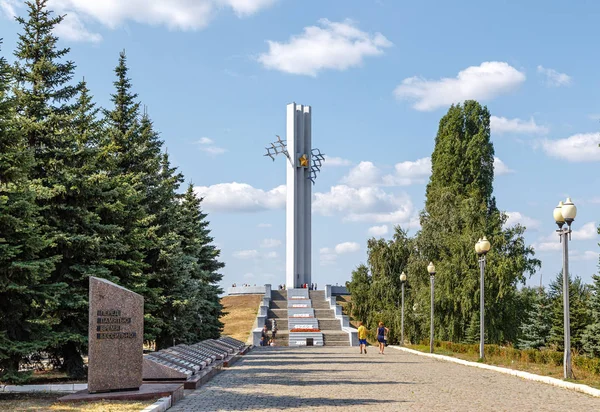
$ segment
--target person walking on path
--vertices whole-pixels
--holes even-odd
[[[275,341],[276,337],[277,330],[278,332],[277,325],[275,319],[272,319],[272,329],[271,327],[272,335],[272,340]]]
[[[384,326],[383,322],[379,322],[379,326],[377,330],[377,338],[379,345],[379,352],[380,354],[384,354],[385,342],[386,335],[389,333],[389,329]]]
[[[363,354],[363,349],[365,355],[367,352],[366,346],[367,344],[367,330],[365,326],[364,326],[362,322],[359,322],[358,333],[359,342],[360,348],[360,353]]]
[[[269,338],[268,335],[268,328],[266,324],[265,324],[261,333],[261,346],[266,346],[268,343]]]

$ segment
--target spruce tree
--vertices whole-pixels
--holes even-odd
[[[41,230],[39,211],[36,199],[44,194],[39,181],[30,179],[34,163],[33,150],[29,147],[21,124],[16,121],[16,103],[10,94],[12,71],[4,58],[0,56],[0,380],[18,383],[26,381],[28,375],[19,373],[19,365],[22,359],[34,353],[42,351],[50,345],[53,339],[51,331],[52,320],[45,312],[56,305],[58,292],[62,286],[49,283],[49,277],[57,259],[42,256],[42,252],[48,247],[51,241]]]
[[[589,307],[590,309],[590,324],[586,326],[585,330],[582,335],[582,343],[584,351],[590,356],[595,357],[600,357],[600,275],[592,275],[593,283],[592,287]]]
[[[543,288],[539,287],[538,292],[533,295],[533,300],[531,303],[531,307],[526,313],[526,318],[524,322],[521,326],[521,336],[518,343],[518,347],[528,349],[528,348],[539,349],[545,347],[548,339],[551,327],[551,316],[552,312],[548,298]]]
[[[532,258],[533,249],[525,245],[523,237],[524,227],[519,226],[503,229],[507,216],[498,210],[493,193],[494,163],[494,149],[490,137],[490,112],[475,101],[467,101],[462,105],[452,105],[440,122],[432,159],[432,174],[426,189],[426,204],[421,216],[421,230],[417,237],[413,271],[418,277],[422,298],[429,295],[429,282],[425,268],[428,261],[433,261],[437,267],[435,300],[436,334],[440,339],[463,341],[472,315],[479,308],[479,269],[474,248],[476,241],[485,234],[493,246],[487,256],[485,294],[486,301],[485,310],[486,333],[489,342],[515,341],[519,326],[512,310],[517,299],[517,283],[525,281],[525,274],[532,273],[540,262]]]
[[[156,344],[157,348],[172,346],[173,342],[187,342],[188,330],[190,326],[185,320],[186,313],[190,308],[189,293],[190,273],[181,244],[182,238],[178,231],[180,215],[180,203],[181,195],[176,194],[183,180],[182,174],[177,172],[170,164],[168,156],[165,152],[161,157],[159,178],[156,186],[152,192],[152,198],[149,204],[150,212],[155,218],[156,229],[154,233],[155,239],[155,247],[149,251],[146,261],[150,270],[149,287],[154,290],[160,290],[160,295],[153,309],[153,316],[156,322]]]
[[[192,303],[196,307],[188,312],[190,326],[190,339],[197,341],[210,338],[216,338],[220,335],[223,325],[220,320],[223,309],[219,297],[223,292],[218,283],[223,277],[218,271],[224,267],[224,263],[219,261],[220,250],[213,243],[213,239],[210,235],[209,223],[206,219],[208,215],[201,210],[201,201],[194,192],[192,183],[190,183],[181,203],[181,224],[179,233],[182,237],[182,247],[190,266],[191,290],[195,290]]]
[[[588,309],[588,303],[591,297],[589,285],[584,284],[579,276],[575,276],[574,280],[569,273],[569,303],[570,325],[571,344],[573,349],[582,350],[582,337],[586,328],[590,323],[590,315]],[[548,343],[553,345],[558,351],[564,351],[564,315],[563,306],[563,276],[561,271],[550,285],[549,290],[549,298],[552,306],[551,319],[552,323]]]
[[[63,283],[67,286],[61,290],[58,307],[47,307],[47,315],[54,319],[55,326],[49,336],[52,341],[49,350],[62,356],[65,368],[74,377],[84,377],[83,362],[79,352],[85,344],[85,336],[82,332],[81,317],[85,319],[87,300],[82,298],[88,273],[86,266],[95,257],[89,247],[97,242],[94,225],[95,216],[87,210],[87,206],[94,201],[85,190],[86,182],[81,170],[84,165],[94,169],[94,164],[88,165],[90,147],[80,145],[72,127],[75,110],[73,100],[79,89],[71,83],[75,66],[72,61],[64,61],[70,49],[57,47],[58,38],[52,34],[56,26],[62,22],[64,16],[53,16],[46,6],[46,0],[26,2],[28,9],[28,18],[16,17],[22,28],[15,54],[14,74],[16,81],[14,91],[19,124],[34,155],[35,162],[31,173],[32,179],[38,179],[44,191],[44,196],[37,196],[42,231],[53,241],[40,252],[42,257],[58,260],[50,278],[50,283]]]
[[[132,165],[131,158],[137,148],[136,142],[140,131],[140,103],[136,101],[138,95],[131,91],[131,83],[127,75],[126,56],[122,51],[115,72],[117,77],[114,82],[115,93],[110,95],[113,106],[112,110],[103,109],[105,125],[105,137],[100,144],[102,155],[107,164],[107,175],[118,183],[115,187],[117,201],[113,207],[105,208],[101,214],[102,221],[120,229],[119,236],[112,239],[114,259],[107,265],[115,281],[121,285],[146,297],[147,287],[147,279],[144,275],[145,263],[145,252],[148,248],[148,231],[151,219],[147,214],[145,205],[146,197],[145,177]],[[153,336],[145,336],[147,340]],[[145,329],[149,326],[145,323]]]

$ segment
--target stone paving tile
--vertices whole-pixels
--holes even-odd
[[[370,348],[367,355],[360,355],[357,348],[316,347],[312,348],[279,348],[254,349],[231,368],[218,375],[208,384],[192,393],[172,408],[169,412],[198,411],[274,411],[287,410],[310,411],[497,411],[600,411],[600,399],[583,394],[491,371],[440,361],[390,349],[380,356],[375,348]]]

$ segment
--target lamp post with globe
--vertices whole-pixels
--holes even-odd
[[[484,323],[484,309],[485,305],[484,300],[484,276],[486,261],[486,255],[489,250],[491,246],[489,241],[488,241],[485,236],[479,240],[475,245],[475,250],[479,257],[480,273],[480,340],[479,357],[483,360],[485,356],[484,351],[485,332]]]
[[[405,273],[403,271],[400,276],[401,286],[401,338],[400,345],[403,346],[404,344],[404,295],[405,283],[407,278]]]
[[[571,226],[576,216],[577,209],[569,197],[565,202],[559,202],[558,206],[554,209],[553,214],[554,219],[559,228],[557,232],[563,246],[563,292],[564,324],[564,379],[572,378],[571,352],[570,337],[570,320],[569,297],[568,252],[568,241],[570,240],[572,231]],[[563,229],[564,223],[567,223],[567,227]]]
[[[434,343],[434,279],[436,271],[435,270],[435,266],[431,261],[427,267],[428,272],[430,276],[431,298],[430,323],[430,353],[433,353]]]

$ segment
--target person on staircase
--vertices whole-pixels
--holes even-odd
[[[358,333],[359,342],[360,348],[360,354],[363,354],[363,349],[365,355],[367,352],[366,346],[367,344],[367,330],[365,326],[364,327],[363,322],[359,322]]]
[[[379,322],[377,332],[377,338],[379,345],[379,352],[380,354],[384,354],[385,343],[387,334],[389,333],[389,329],[385,327],[383,322]]]
[[[277,329],[278,331],[276,321],[275,319],[271,319],[271,323],[272,323],[271,327],[272,335],[272,340],[275,341],[276,337]]]

